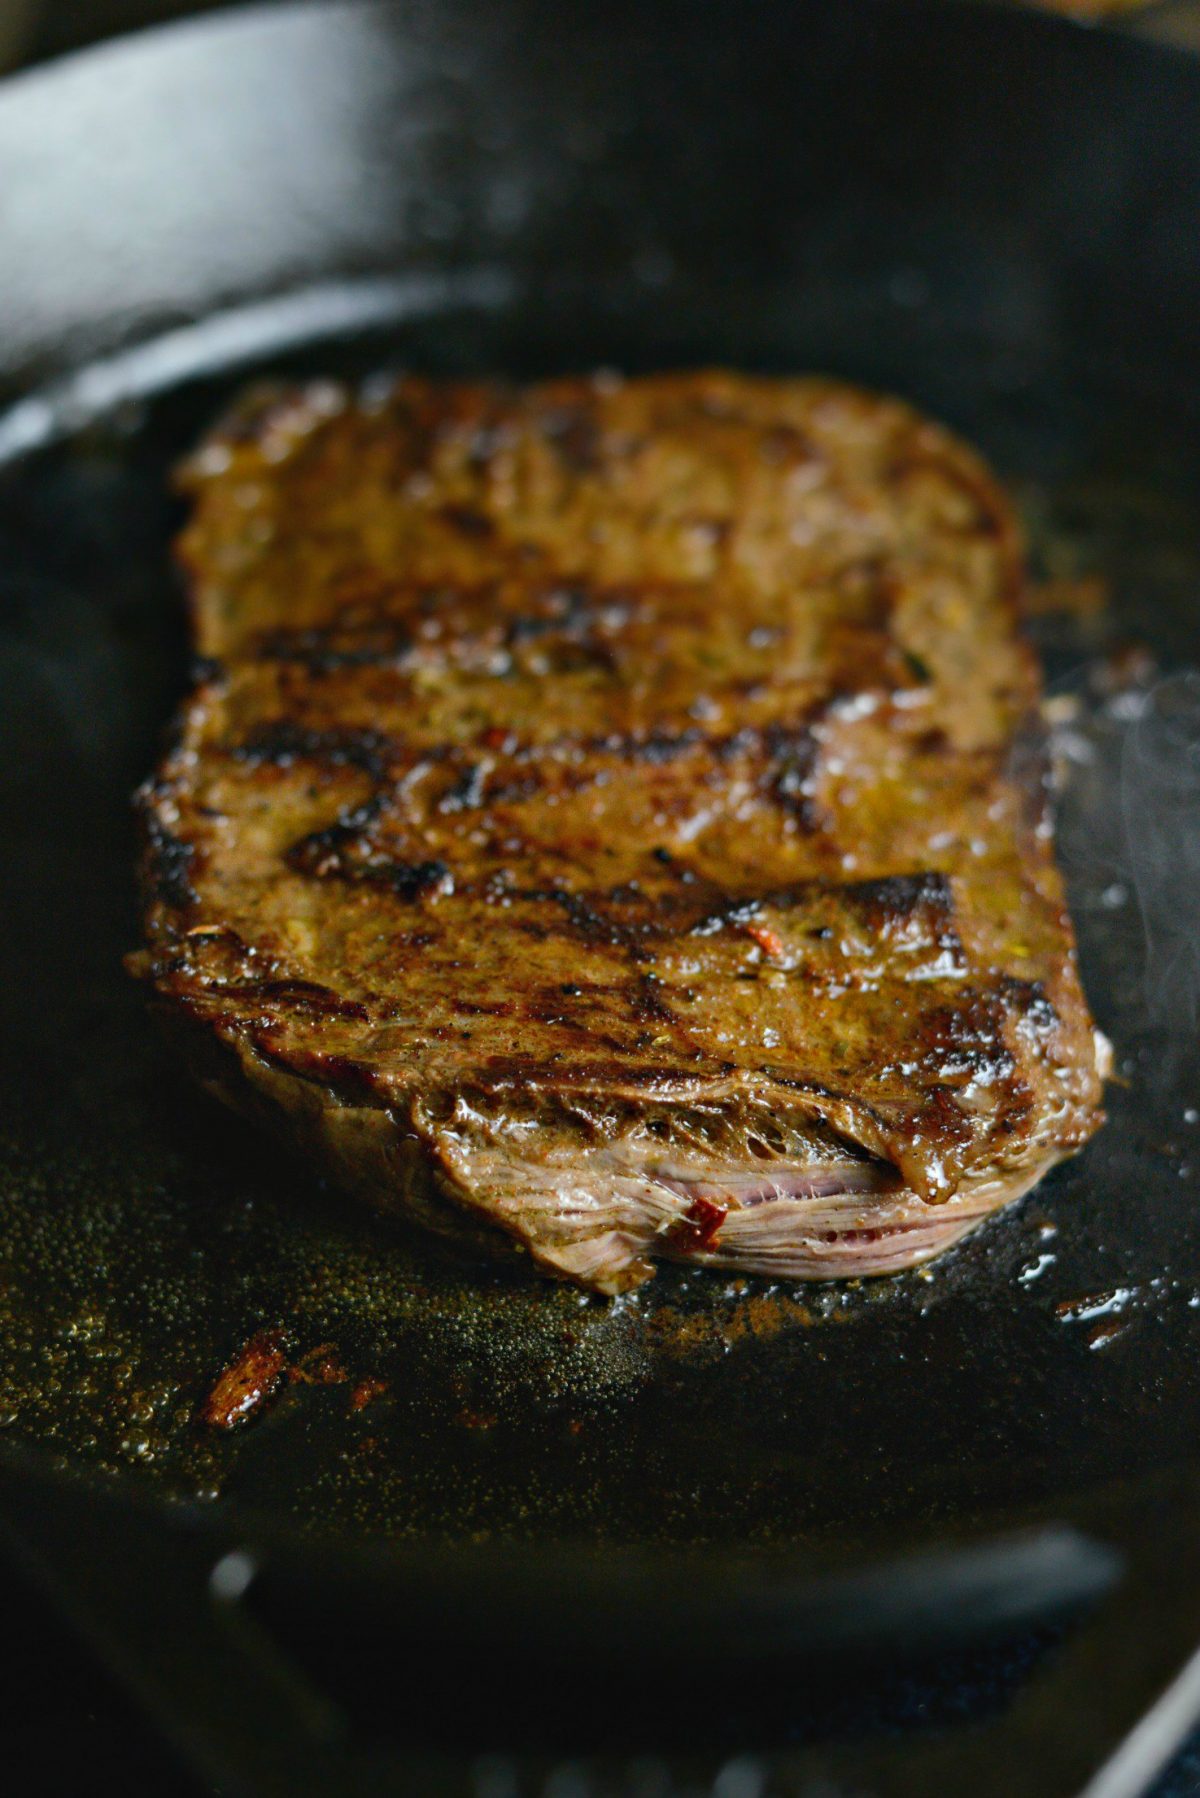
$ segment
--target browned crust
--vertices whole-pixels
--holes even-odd
[[[166,1007],[225,1048],[215,1087],[285,1123],[334,1176],[428,1222],[504,1231],[550,1267],[611,1290],[643,1276],[654,1253],[770,1257],[792,1206],[802,1270],[818,1271],[840,1256],[841,1212],[822,1198],[732,1202],[719,1226],[686,1227],[695,1182],[761,1162],[771,1175],[869,1160],[888,1190],[853,1213],[847,1241],[869,1264],[892,1265],[899,1230],[940,1242],[1018,1192],[1097,1127],[1100,1081],[1046,815],[1037,733],[1038,670],[1019,628],[1024,556],[1009,504],[977,457],[906,407],[824,381],[771,382],[716,373],[511,390],[405,381],[368,406],[331,387],[257,396],[203,446],[182,478],[194,508],[180,545],[202,665],[170,755],[142,798],[148,951],[138,964]]]

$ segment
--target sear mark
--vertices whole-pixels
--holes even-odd
[[[410,860],[388,852],[374,839],[373,828],[386,801],[378,794],[361,806],[343,815],[332,824],[300,839],[286,852],[285,861],[295,871],[317,879],[335,879],[389,890],[405,900],[415,900],[436,893],[446,895],[454,891],[454,880],[448,864],[437,858]]]
[[[164,823],[153,807],[156,794],[152,789],[142,800],[142,819],[146,845],[146,868],[150,884],[163,903],[182,912],[197,904],[198,896],[191,880],[195,854],[194,846],[180,840]]]
[[[300,761],[312,761],[338,767],[355,767],[377,778],[382,777],[398,749],[384,734],[366,729],[313,730],[299,726],[287,720],[275,720],[260,726],[230,752],[235,760],[253,766],[289,767]]]

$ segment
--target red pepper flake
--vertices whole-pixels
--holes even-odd
[[[767,956],[777,958],[784,954],[785,945],[778,933],[767,925],[751,922],[744,927],[746,932]]]
[[[200,1412],[201,1420],[212,1427],[227,1430],[244,1425],[274,1396],[282,1380],[286,1365],[285,1337],[281,1330],[260,1331],[246,1343],[236,1360],[221,1374]]]
[[[389,1383],[375,1376],[368,1376],[357,1383],[353,1390],[350,1400],[350,1411],[355,1412],[362,1410],[376,1398],[387,1392]]]
[[[689,1252],[704,1250],[712,1246],[728,1214],[729,1206],[703,1197],[696,1197],[691,1202],[686,1212],[672,1227],[671,1234],[673,1245]]]

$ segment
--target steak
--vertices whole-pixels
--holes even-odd
[[[643,1281],[657,1256],[796,1279],[887,1273],[927,1260],[1028,1187],[1096,1130],[1106,1054],[1082,995],[1048,816],[1036,662],[1020,632],[1023,552],[1009,503],[971,451],[905,405],[825,381],[709,374],[568,380],[522,390],[415,380],[255,393],[201,446],[180,477],[193,508],[179,547],[190,590],[198,673],[161,771],[143,791],[146,949],[133,959],[212,1090],[287,1134],[333,1180],[432,1227],[525,1249],[541,1268],[611,1294]]]

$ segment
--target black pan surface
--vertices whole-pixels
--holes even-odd
[[[1088,1509],[1096,1494],[1196,1464],[1200,1379],[1200,675],[1200,374],[1200,65],[1152,47],[1014,12],[876,3],[573,8],[454,4],[283,8],[159,34],[10,82],[0,104],[0,768],[4,847],[0,876],[0,1422],[22,1465],[122,1478],[136,1490],[335,1540],[775,1550],[815,1567]],[[1027,1201],[924,1274],[802,1289],[668,1270],[641,1294],[610,1304],[510,1269],[473,1264],[354,1212],[193,1089],[162,1049],[120,959],[137,941],[129,792],[152,764],[187,671],[179,598],[169,565],[171,465],[246,378],[395,368],[527,376],[606,365],[634,371],[710,363],[779,371],[819,369],[902,392],[981,444],[1020,499],[1039,576],[1060,583],[1036,627],[1052,681],[1063,851],[1092,1006],[1118,1052],[1106,1130]],[[279,1328],[296,1356],[331,1343],[350,1381],[292,1385],[258,1422],[226,1435],[197,1424],[197,1405],[249,1336]],[[355,1409],[360,1381],[387,1388]]]

